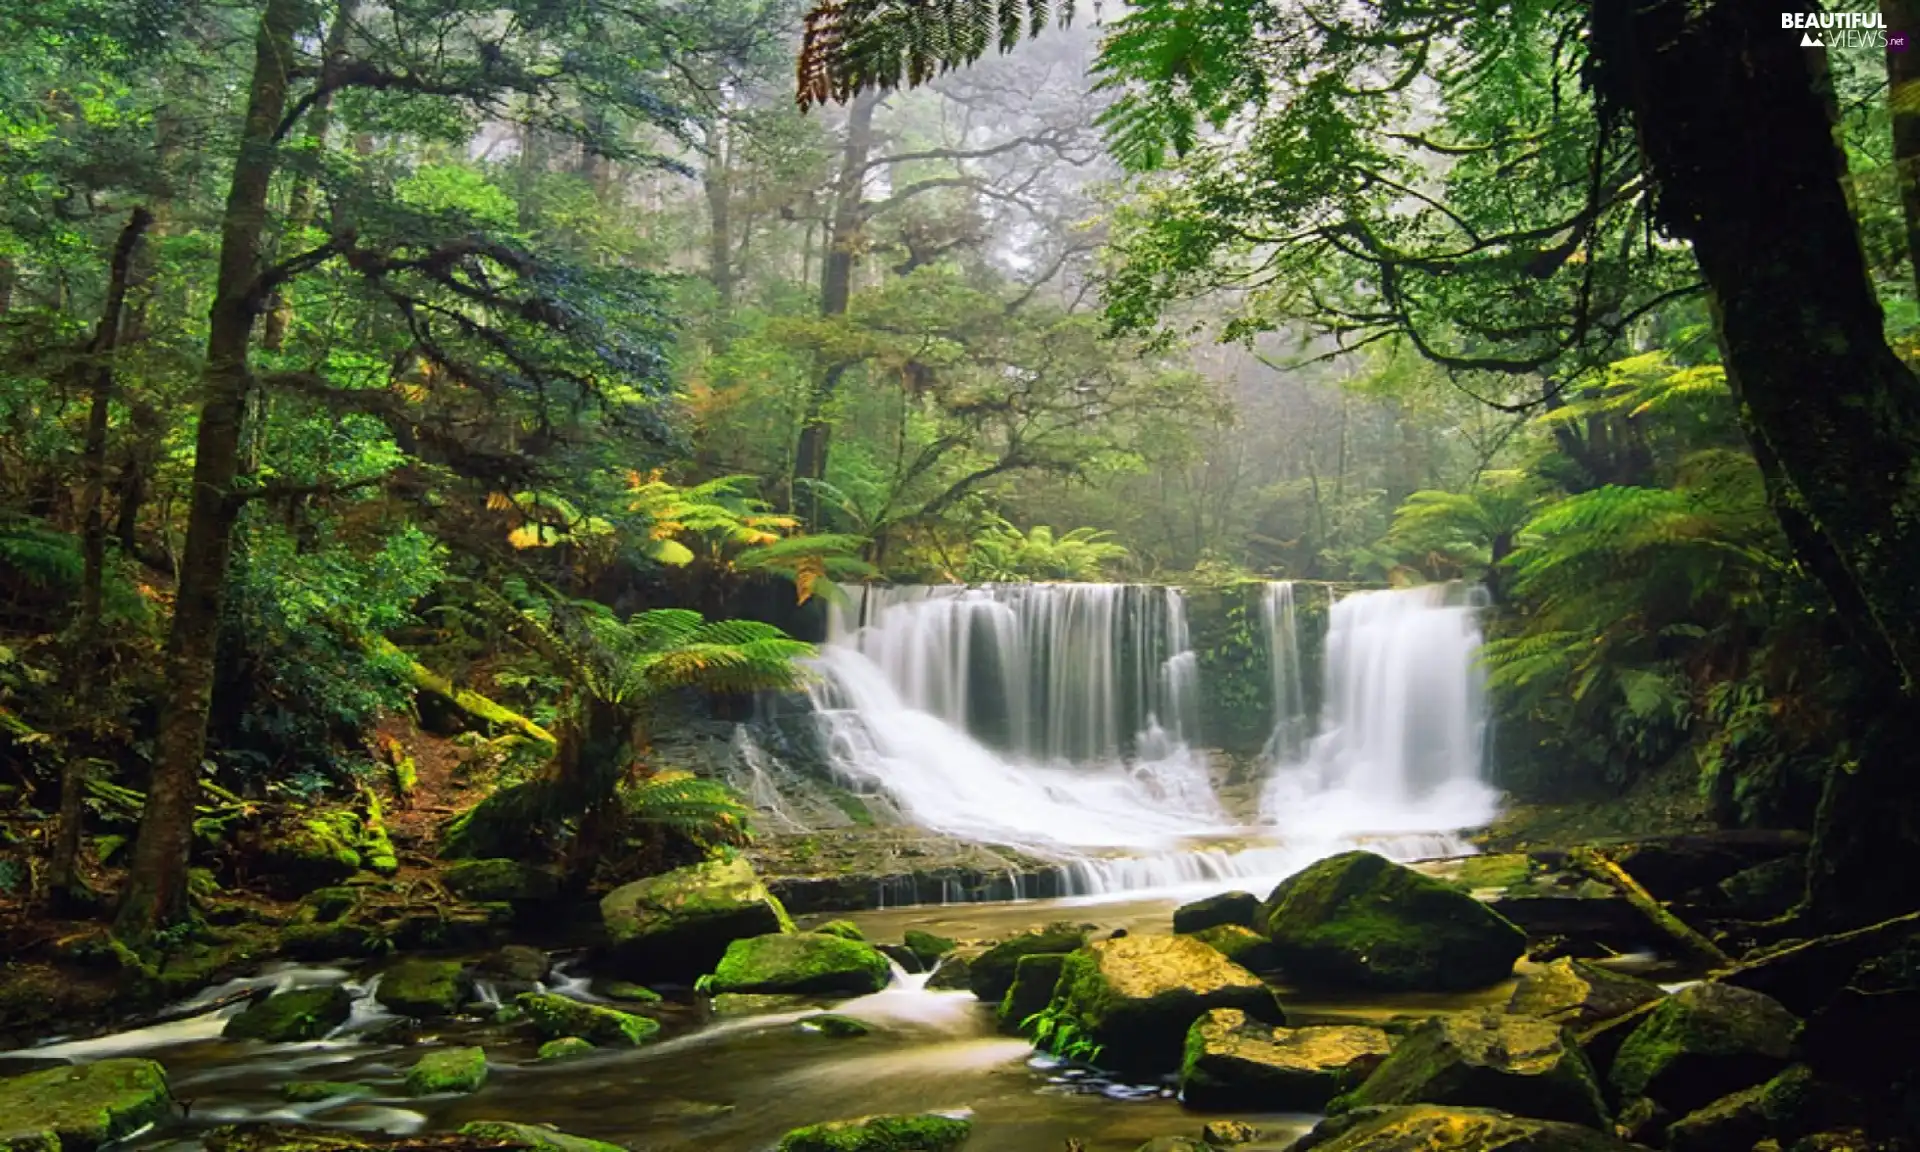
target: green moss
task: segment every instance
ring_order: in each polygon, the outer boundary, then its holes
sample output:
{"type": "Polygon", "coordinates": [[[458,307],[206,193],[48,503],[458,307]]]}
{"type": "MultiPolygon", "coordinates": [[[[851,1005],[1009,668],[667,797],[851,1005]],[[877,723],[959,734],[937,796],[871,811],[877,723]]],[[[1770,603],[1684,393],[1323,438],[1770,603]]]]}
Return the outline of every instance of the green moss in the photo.
{"type": "Polygon", "coordinates": [[[1248,1019],[1242,1011],[1217,1008],[1195,1022],[1187,1034],[1180,1072],[1180,1100],[1189,1108],[1208,1110],[1319,1111],[1344,1088],[1376,1067],[1391,1052],[1391,1040],[1382,1028],[1353,1025],[1284,1029],[1248,1019]]]}
{"type": "Polygon", "coordinates": [[[550,871],[509,859],[479,859],[459,861],[448,867],[441,877],[449,890],[465,899],[478,901],[533,902],[551,899],[558,891],[557,880],[550,871]]]}
{"type": "Polygon", "coordinates": [[[56,1138],[55,1148],[84,1151],[126,1136],[147,1125],[166,1121],[174,1110],[163,1068],[153,1060],[117,1058],[82,1065],[53,1068],[0,1080],[0,1136],[26,1147],[44,1147],[49,1132],[56,1138]]]}
{"type": "Polygon", "coordinates": [[[1252,930],[1237,924],[1220,924],[1190,934],[1193,938],[1220,952],[1231,961],[1255,972],[1271,971],[1279,966],[1278,957],[1271,942],[1252,930]]]}
{"type": "Polygon", "coordinates": [[[550,1061],[564,1059],[579,1056],[595,1051],[595,1046],[587,1040],[577,1037],[568,1036],[547,1041],[541,1044],[537,1050],[536,1056],[539,1061],[550,1061]]]}
{"type": "Polygon", "coordinates": [[[903,936],[903,941],[906,947],[912,951],[924,961],[930,962],[951,952],[956,946],[956,941],[931,933],[916,929],[908,929],[903,936]]]}
{"type": "Polygon", "coordinates": [[[796,1025],[803,1030],[817,1032],[834,1038],[850,1038],[868,1035],[871,1031],[870,1027],[857,1019],[833,1013],[822,1013],[802,1018],[796,1025]]]}
{"type": "Polygon", "coordinates": [[[840,993],[855,995],[878,991],[891,980],[891,966],[886,957],[865,943],[814,933],[763,935],[731,943],[708,984],[712,992],[761,993],[840,993]]]}
{"type": "Polygon", "coordinates": [[[1064,922],[1056,922],[998,943],[972,959],[968,968],[969,986],[977,998],[997,1004],[1002,1000],[1014,981],[1018,961],[1022,956],[1038,954],[1071,953],[1085,944],[1090,931],[1082,926],[1064,922]]]}
{"type": "Polygon", "coordinates": [[[653,1038],[662,1028],[657,1021],[598,1005],[584,1003],[554,994],[529,992],[516,997],[515,1004],[523,1010],[541,1035],[546,1038],[578,1037],[602,1046],[638,1046],[653,1038]]]}
{"type": "Polygon", "coordinates": [[[1177,933],[1195,933],[1221,925],[1236,925],[1252,929],[1258,922],[1262,901],[1251,892],[1233,891],[1209,897],[1180,906],[1173,914],[1173,930],[1177,933]]]}
{"type": "Polygon", "coordinates": [[[614,999],[639,1003],[659,1003],[664,1000],[660,994],[643,985],[627,981],[615,980],[606,985],[605,994],[614,999]]]}
{"type": "Polygon", "coordinates": [[[423,1096],[450,1093],[468,1093],[476,1091],[484,1084],[487,1076],[487,1065],[484,1050],[478,1047],[463,1047],[432,1051],[421,1057],[406,1074],[405,1083],[408,1095],[423,1096]]]}
{"type": "Polygon", "coordinates": [[[1524,853],[1471,856],[1459,865],[1458,879],[1471,891],[1504,890],[1525,882],[1533,872],[1533,861],[1524,853]]]}
{"type": "Polygon", "coordinates": [[[375,928],[359,923],[342,921],[322,924],[298,924],[287,927],[281,934],[281,951],[287,956],[298,959],[319,960],[377,955],[384,949],[385,939],[375,928]]]}
{"type": "Polygon", "coordinates": [[[269,996],[228,1021],[221,1034],[229,1039],[251,1039],[272,1042],[298,1042],[319,1039],[346,1020],[351,1012],[351,997],[342,986],[329,986],[294,989],[269,996]]]}
{"type": "Polygon", "coordinates": [[[708,1006],[713,1015],[728,1018],[794,1011],[816,1005],[813,997],[798,995],[750,994],[725,993],[712,996],[708,1006]]]}
{"type": "Polygon", "coordinates": [[[826,791],[827,799],[843,812],[854,825],[861,827],[873,827],[875,822],[872,812],[863,799],[845,789],[829,786],[826,791]]]}
{"type": "Polygon", "coordinates": [[[352,1082],[311,1081],[292,1081],[281,1085],[281,1092],[284,1099],[290,1102],[299,1103],[315,1102],[339,1098],[372,1095],[374,1090],[366,1084],[352,1082]]]}
{"type": "Polygon", "coordinates": [[[600,903],[602,918],[612,946],[612,957],[623,977],[639,980],[691,980],[711,970],[734,940],[793,930],[792,920],[743,858],[709,861],[614,889],[600,903]]]}
{"type": "Polygon", "coordinates": [[[840,919],[827,922],[810,930],[814,932],[838,937],[849,940],[864,942],[866,938],[860,928],[849,920],[840,919]]]}
{"type": "Polygon", "coordinates": [[[1760,993],[1729,985],[1706,983],[1689,986],[1656,1004],[1620,1046],[1611,1064],[1610,1081],[1620,1099],[1648,1096],[1677,1114],[1688,1113],[1724,1096],[1757,1084],[1784,1070],[1798,1021],[1779,1004],[1760,993]]]}
{"type": "Polygon", "coordinates": [[[474,1139],[504,1141],[540,1152],[626,1152],[621,1146],[561,1132],[544,1126],[502,1121],[474,1121],[462,1126],[458,1133],[474,1139]]]}
{"type": "Polygon", "coordinates": [[[1028,1018],[1045,1009],[1052,999],[1066,958],[1065,953],[1036,953],[1018,958],[1013,982],[997,1008],[997,1014],[1002,1032],[1016,1033],[1028,1018]]]}
{"type": "Polygon", "coordinates": [[[361,889],[345,886],[333,886],[315,890],[302,898],[296,917],[300,922],[322,924],[338,921],[358,906],[361,898],[361,889]]]}
{"type": "Polygon", "coordinates": [[[791,1131],[779,1143],[779,1152],[948,1152],[966,1142],[971,1130],[970,1121],[935,1115],[879,1116],[813,1125],[791,1131]]]}
{"type": "Polygon", "coordinates": [[[1591,1066],[1558,1025],[1534,1018],[1490,1013],[1438,1016],[1408,1033],[1379,1068],[1347,1097],[1348,1106],[1432,1104],[1493,1108],[1522,1115],[1604,1128],[1610,1120],[1591,1066]]]}
{"type": "Polygon", "coordinates": [[[357,846],[365,868],[379,875],[392,877],[399,867],[396,853],[386,830],[378,796],[369,789],[363,791],[367,810],[362,836],[357,846]]]}
{"type": "Polygon", "coordinates": [[[381,972],[375,994],[379,1003],[397,1014],[421,1018],[453,1015],[465,1001],[472,983],[459,961],[409,958],[394,965],[381,972]]]}
{"type": "Polygon", "coordinates": [[[1132,1075],[1173,1071],[1181,1062],[1191,1024],[1214,1009],[1232,1008],[1269,1023],[1284,1023],[1284,1014],[1271,991],[1258,978],[1191,936],[1135,936],[1096,942],[1069,955],[1062,968],[1051,1009],[1072,1022],[1081,1033],[1102,1048],[1099,1066],[1132,1075]]]}

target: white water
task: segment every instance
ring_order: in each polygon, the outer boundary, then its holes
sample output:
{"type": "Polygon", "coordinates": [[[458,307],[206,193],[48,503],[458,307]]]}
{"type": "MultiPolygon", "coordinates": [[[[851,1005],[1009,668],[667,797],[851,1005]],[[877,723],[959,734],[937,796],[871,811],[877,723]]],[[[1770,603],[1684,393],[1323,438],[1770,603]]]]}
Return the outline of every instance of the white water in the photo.
{"type": "Polygon", "coordinates": [[[1264,586],[1261,602],[1262,622],[1267,634],[1273,725],[1263,756],[1270,763],[1283,764],[1296,762],[1304,752],[1311,734],[1312,719],[1305,705],[1305,677],[1299,647],[1299,637],[1295,607],[1295,584],[1291,581],[1273,581],[1264,586]]]}

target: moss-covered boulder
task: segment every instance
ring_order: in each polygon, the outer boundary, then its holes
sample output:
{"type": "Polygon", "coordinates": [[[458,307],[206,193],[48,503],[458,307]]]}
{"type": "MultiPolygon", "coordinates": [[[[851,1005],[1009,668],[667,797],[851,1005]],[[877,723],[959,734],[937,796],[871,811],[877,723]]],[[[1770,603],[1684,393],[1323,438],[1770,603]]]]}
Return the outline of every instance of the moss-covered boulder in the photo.
{"type": "Polygon", "coordinates": [[[1264,1133],[1258,1128],[1241,1121],[1227,1120],[1214,1120],[1206,1123],[1202,1128],[1201,1143],[1210,1148],[1225,1148],[1251,1143],[1260,1139],[1264,1133]]]}
{"type": "Polygon", "coordinates": [[[290,1081],[281,1085],[282,1098],[292,1103],[308,1103],[334,1099],[374,1095],[374,1089],[369,1085],[358,1082],[317,1081],[290,1081]]]}
{"type": "Polygon", "coordinates": [[[658,1021],[599,1005],[586,1003],[551,993],[525,993],[515,998],[515,1005],[521,1009],[540,1035],[549,1040],[574,1036],[605,1047],[638,1046],[653,1038],[662,1029],[658,1021]]]}
{"type": "Polygon", "coordinates": [[[853,1038],[868,1035],[872,1030],[867,1024],[851,1017],[833,1013],[820,1013],[802,1018],[795,1026],[802,1031],[811,1032],[835,1038],[853,1038]]]}
{"type": "Polygon", "coordinates": [[[552,899],[558,893],[558,880],[551,871],[510,859],[476,859],[459,861],[450,865],[442,875],[442,881],[451,892],[465,900],[481,902],[535,903],[552,899]]]}
{"type": "Polygon", "coordinates": [[[643,985],[628,981],[609,981],[602,990],[609,998],[635,1004],[661,1004],[664,998],[657,992],[643,985]]]}
{"type": "Polygon", "coordinates": [[[811,996],[793,995],[723,993],[710,998],[708,1006],[714,1017],[733,1018],[793,1011],[816,1006],[816,998],[811,996]]]}
{"type": "Polygon", "coordinates": [[[877,1116],[811,1125],[788,1132],[779,1143],[779,1152],[949,1152],[965,1143],[972,1126],[967,1120],[929,1114],[910,1116],[877,1116]]]}
{"type": "Polygon", "coordinates": [[[939,991],[971,990],[971,963],[985,952],[985,948],[974,946],[963,946],[949,952],[937,961],[925,984],[926,990],[939,991]]]}
{"type": "Polygon", "coordinates": [[[566,1133],[541,1125],[501,1121],[482,1120],[467,1123],[458,1130],[460,1135],[480,1140],[504,1141],[540,1152],[627,1152],[622,1146],[566,1133]]]}
{"type": "Polygon", "coordinates": [[[511,944],[501,947],[481,961],[478,969],[488,977],[520,985],[531,985],[545,980],[550,973],[552,965],[549,956],[542,949],[526,945],[511,944]]]}
{"type": "Polygon", "coordinates": [[[1585,1058],[1561,1026],[1536,1018],[1490,1013],[1437,1016],[1407,1033],[1383,1063],[1340,1102],[1347,1107],[1431,1104],[1490,1108],[1545,1119],[1605,1128],[1611,1121],[1597,1079],[1585,1058]]]}
{"type": "Polygon", "coordinates": [[[294,915],[297,923],[331,923],[339,920],[355,909],[361,902],[364,894],[363,889],[353,886],[334,886],[315,890],[302,897],[294,915]]]}
{"type": "Polygon", "coordinates": [[[266,887],[285,895],[300,895],[317,889],[338,885],[360,871],[364,862],[359,846],[365,835],[359,816],[348,810],[331,810],[284,822],[262,832],[253,861],[254,873],[266,887]]]}
{"type": "Polygon", "coordinates": [[[1020,957],[1016,965],[1014,981],[995,1010],[1001,1031],[1018,1035],[1022,1022],[1046,1008],[1051,1001],[1066,957],[1064,953],[1040,953],[1020,957]]]}
{"type": "Polygon", "coordinates": [[[942,957],[954,950],[957,945],[954,940],[918,929],[907,929],[903,935],[903,944],[916,954],[926,966],[930,967],[942,957]]]}
{"type": "Polygon", "coordinates": [[[486,1081],[487,1065],[484,1049],[477,1047],[461,1047],[431,1051],[422,1056],[405,1074],[405,1087],[410,1096],[424,1096],[451,1093],[470,1093],[478,1090],[486,1081]]]}
{"type": "Polygon", "coordinates": [[[815,933],[782,933],[737,940],[730,944],[707,985],[711,992],[779,994],[830,994],[861,995],[883,989],[891,979],[891,965],[883,955],[866,943],[815,933]]]}
{"type": "Polygon", "coordinates": [[[1215,1009],[1196,1021],[1189,1030],[1180,1071],[1180,1098],[1188,1107],[1201,1110],[1242,1111],[1319,1111],[1335,1096],[1355,1085],[1386,1058],[1392,1047],[1389,1035],[1381,1028],[1366,1026],[1319,1026],[1284,1029],[1250,1019],[1238,1009],[1215,1009]]]}
{"type": "Polygon", "coordinates": [[[1266,938],[1248,928],[1234,924],[1223,924],[1202,929],[1189,934],[1195,939],[1215,949],[1235,963],[1256,972],[1272,971],[1279,967],[1278,951],[1266,938]]]}
{"type": "MultiPolygon", "coordinates": [[[[1660,1001],[1654,1001],[1642,1005],[1618,1016],[1583,1026],[1574,1026],[1572,1030],[1577,1042],[1603,1084],[1610,1084],[1612,1066],[1617,1053],[1626,1040],[1652,1012],[1660,1001]]],[[[1618,1105],[1620,1099],[1613,1095],[1612,1101],[1618,1105]]]]}
{"type": "Polygon", "coordinates": [[[1593,1129],[1569,1123],[1517,1116],[1484,1109],[1418,1105],[1362,1110],[1325,1120],[1288,1152],[1524,1152],[1645,1152],[1640,1147],[1593,1129]]]}
{"type": "Polygon", "coordinates": [[[1508,1011],[1577,1027],[1581,1027],[1620,1016],[1640,1006],[1660,999],[1666,994],[1656,984],[1565,957],[1534,969],[1522,979],[1508,1002],[1508,1011]]]}
{"type": "Polygon", "coordinates": [[[336,985],[293,989],[277,993],[257,1002],[226,1022],[222,1035],[230,1039],[250,1039],[271,1042],[301,1042],[319,1039],[347,1020],[351,1013],[352,998],[344,987],[336,985]]]}
{"type": "Polygon", "coordinates": [[[811,930],[818,933],[835,936],[845,939],[864,942],[866,938],[860,928],[851,921],[843,919],[836,919],[819,925],[811,930]]]}
{"type": "Polygon", "coordinates": [[[0,1147],[85,1152],[131,1134],[147,1125],[163,1123],[173,1115],[173,1104],[163,1067],[150,1059],[113,1058],[82,1065],[56,1067],[0,1080],[0,1147]]]}
{"type": "Polygon", "coordinates": [[[473,987],[472,979],[459,961],[424,958],[408,958],[395,963],[382,971],[375,989],[375,998],[380,1004],[396,1014],[424,1019],[454,1015],[466,1001],[473,987]]]}
{"type": "Polygon", "coordinates": [[[536,1058],[541,1061],[550,1061],[566,1059],[587,1054],[597,1050],[594,1044],[580,1037],[568,1036],[543,1042],[536,1051],[536,1058]]]}
{"type": "Polygon", "coordinates": [[[1506,979],[1527,945],[1521,930],[1463,891],[1368,852],[1352,851],[1320,861],[1278,885],[1262,907],[1262,923],[1290,980],[1326,988],[1447,991],[1483,987],[1506,979]]]}
{"type": "Polygon", "coordinates": [[[1059,922],[1017,935],[990,947],[971,959],[968,968],[968,986],[979,999],[997,1004],[1003,999],[1014,980],[1017,963],[1023,955],[1072,952],[1086,943],[1090,931],[1081,925],[1059,922]]]}
{"type": "Polygon", "coordinates": [[[602,899],[600,909],[618,974],[635,980],[689,982],[712,969],[734,940],[794,930],[790,918],[745,859],[707,861],[617,888],[602,899]]]}
{"type": "Polygon", "coordinates": [[[1256,894],[1242,891],[1231,891],[1181,905],[1173,912],[1173,929],[1175,933],[1189,934],[1224,925],[1231,925],[1252,929],[1258,925],[1262,901],[1256,894]]]}
{"type": "Polygon", "coordinates": [[[1611,1065],[1609,1080],[1619,1099],[1650,1097],[1678,1116],[1694,1111],[1720,1098],[1764,1082],[1785,1068],[1799,1021],[1781,1005],[1763,994],[1715,982],[1692,985],[1657,1003],[1621,1045],[1611,1065]]]}
{"type": "Polygon", "coordinates": [[[1771,1128],[1764,1107],[1764,1086],[1756,1086],[1713,1102],[1674,1121],[1665,1128],[1665,1147],[1671,1152],[1723,1152],[1730,1149],[1747,1150],[1770,1135],[1771,1128]]]}
{"type": "Polygon", "coordinates": [[[1254,1019],[1282,1025],[1286,1017],[1270,989],[1257,977],[1191,936],[1131,936],[1095,942],[1071,954],[1062,966],[1053,1006],[1102,1049],[1099,1065],[1124,1073],[1148,1074],[1174,1071],[1180,1064],[1189,1029],[1196,1020],[1214,1009],[1237,1008],[1254,1019]]]}

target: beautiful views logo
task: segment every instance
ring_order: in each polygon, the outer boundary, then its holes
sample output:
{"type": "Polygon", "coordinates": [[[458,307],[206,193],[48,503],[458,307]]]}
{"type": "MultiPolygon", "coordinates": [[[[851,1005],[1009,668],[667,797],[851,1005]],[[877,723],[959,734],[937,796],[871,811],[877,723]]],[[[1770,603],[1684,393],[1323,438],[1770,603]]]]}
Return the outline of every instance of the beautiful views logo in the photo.
{"type": "Polygon", "coordinates": [[[1905,33],[1888,33],[1883,15],[1879,13],[1843,12],[1792,12],[1782,14],[1782,29],[1802,31],[1801,47],[1879,48],[1900,51],[1905,49],[1907,42],[1905,33]]]}

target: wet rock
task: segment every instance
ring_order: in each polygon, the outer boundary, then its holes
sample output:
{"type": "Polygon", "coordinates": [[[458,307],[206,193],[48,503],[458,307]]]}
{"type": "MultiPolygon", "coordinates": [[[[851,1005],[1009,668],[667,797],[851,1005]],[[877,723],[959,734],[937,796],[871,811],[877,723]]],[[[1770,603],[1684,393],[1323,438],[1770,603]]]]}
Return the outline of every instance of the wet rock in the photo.
{"type": "Polygon", "coordinates": [[[683,1125],[696,1125],[710,1122],[735,1111],[735,1105],[680,1099],[670,1099],[656,1103],[651,1110],[655,1118],[683,1125]]]}
{"type": "Polygon", "coordinates": [[[880,943],[873,945],[876,949],[893,961],[901,966],[903,970],[911,974],[916,974],[928,971],[928,966],[915,951],[903,944],[880,943]]]}
{"type": "Polygon", "coordinates": [[[1621,1046],[1612,1063],[1608,1080],[1621,1099],[1648,1096],[1680,1116],[1720,1098],[1764,1081],[1785,1068],[1798,1021],[1777,1002],[1761,994],[1723,984],[1705,983],[1690,986],[1655,1004],[1621,1046]]]}
{"type": "Polygon", "coordinates": [[[1172,1071],[1179,1066],[1188,1030],[1196,1019],[1217,1008],[1235,1008],[1258,1020],[1284,1024],[1284,1014],[1273,994],[1257,977],[1190,936],[1133,936],[1093,943],[1069,955],[1063,967],[1053,1003],[1102,1049],[1099,1065],[1121,1072],[1145,1074],[1172,1071]]]}
{"type": "Polygon", "coordinates": [[[707,985],[714,992],[741,993],[808,993],[858,995],[878,991],[891,980],[891,967],[885,957],[867,944],[815,933],[782,933],[737,940],[730,944],[707,985]]]}
{"type": "Polygon", "coordinates": [[[1040,953],[1021,956],[1016,965],[1014,981],[996,1010],[1001,1031],[1011,1034],[1019,1034],[1023,1021],[1046,1008],[1051,1001],[1066,957],[1065,953],[1040,953]]]}
{"type": "Polygon", "coordinates": [[[368,1096],[375,1093],[371,1086],[356,1082],[308,1081],[290,1081],[281,1086],[282,1098],[292,1103],[308,1103],[347,1097],[368,1096]]]}
{"type": "Polygon", "coordinates": [[[1289,1029],[1251,1020],[1238,1009],[1215,1009],[1194,1022],[1188,1034],[1180,1075],[1180,1100],[1189,1107],[1202,1110],[1317,1111],[1376,1068],[1392,1049],[1385,1030],[1367,1026],[1317,1026],[1289,1029]]]}
{"type": "Polygon", "coordinates": [[[971,990],[971,965],[986,949],[975,947],[957,948],[946,954],[938,961],[925,986],[927,990],[940,991],[971,990]]]}
{"type": "Polygon", "coordinates": [[[1185,904],[1176,909],[1173,914],[1173,931],[1178,934],[1189,934],[1224,925],[1233,925],[1251,929],[1257,925],[1261,904],[1259,897],[1251,892],[1231,891],[1185,904]]]}
{"type": "Polygon", "coordinates": [[[970,1121],[931,1114],[912,1116],[877,1116],[812,1125],[787,1132],[778,1146],[780,1152],[949,1152],[965,1142],[971,1130],[970,1121]]]}
{"type": "Polygon", "coordinates": [[[1665,1146],[1669,1152],[1722,1152],[1729,1149],[1748,1149],[1769,1135],[1770,1127],[1763,1104],[1764,1085],[1724,1097],[1671,1123],[1665,1130],[1665,1146]]]}
{"type": "Polygon", "coordinates": [[[814,1004],[814,998],[810,996],[724,993],[712,997],[709,1002],[710,1011],[717,1017],[736,1017],[784,1012],[807,1008],[814,1004]]]}
{"type": "Polygon", "coordinates": [[[796,1026],[805,1031],[809,1031],[836,1038],[853,1038],[870,1034],[871,1028],[863,1022],[847,1016],[831,1013],[821,1013],[803,1018],[796,1022],[796,1026]]]}
{"type": "Polygon", "coordinates": [[[606,984],[603,990],[608,997],[633,1003],[648,1004],[658,1004],[663,1002],[663,998],[660,994],[645,986],[632,982],[615,980],[606,984]]]}
{"type": "Polygon", "coordinates": [[[377,955],[381,949],[381,937],[376,930],[364,924],[347,921],[329,923],[295,924],[283,930],[280,937],[280,952],[291,959],[318,961],[377,955]]]}
{"type": "Polygon", "coordinates": [[[1521,930],[1460,890],[1368,852],[1352,851],[1320,861],[1278,885],[1261,909],[1265,928],[1290,979],[1300,983],[1330,988],[1447,991],[1483,987],[1506,979],[1527,943],[1521,930]]]}
{"type": "Polygon", "coordinates": [[[1615,1127],[1616,1134],[1638,1144],[1656,1145],[1664,1142],[1665,1131],[1674,1118],[1672,1112],[1656,1101],[1644,1096],[1628,1100],[1620,1109],[1615,1127]]]}
{"type": "Polygon", "coordinates": [[[461,1047],[431,1051],[421,1057],[405,1075],[405,1090],[412,1096],[424,1096],[448,1093],[470,1093],[478,1090],[487,1078],[487,1065],[484,1050],[478,1047],[461,1047]]]}
{"type": "Polygon", "coordinates": [[[514,1000],[544,1039],[578,1037],[599,1046],[616,1047],[641,1045],[654,1037],[662,1029],[658,1021],[599,1005],[586,1003],[551,993],[523,993],[514,1000]]]}
{"type": "Polygon", "coordinates": [[[992,946],[972,959],[969,968],[969,987],[979,999],[998,1004],[1003,999],[1014,980],[1016,966],[1020,957],[1035,954],[1072,952],[1086,943],[1090,931],[1083,926],[1062,922],[1058,922],[1013,937],[992,946]]]}
{"type": "Polygon", "coordinates": [[[1203,1125],[1201,1142],[1212,1148],[1230,1147],[1255,1141],[1261,1138],[1261,1130],[1244,1122],[1229,1120],[1216,1120],[1203,1125]]]}
{"type": "Polygon", "coordinates": [[[1383,1063],[1340,1103],[1350,1106],[1429,1104],[1490,1108],[1539,1118],[1603,1128],[1611,1121],[1595,1075],[1583,1055],[1558,1025],[1528,1017],[1487,1013],[1435,1017],[1407,1034],[1383,1063]]]}
{"type": "Polygon", "coordinates": [[[954,940],[918,929],[908,929],[903,935],[904,945],[918,955],[924,963],[930,965],[942,957],[953,951],[957,944],[954,940]]]}
{"type": "Polygon", "coordinates": [[[351,996],[343,986],[294,988],[269,996],[227,1021],[221,1034],[230,1039],[251,1039],[272,1042],[298,1042],[319,1039],[347,1020],[351,1013],[351,996]]]}
{"type": "Polygon", "coordinates": [[[174,1112],[164,1069],[151,1059],[115,1058],[82,1065],[66,1066],[0,1079],[0,1147],[41,1152],[85,1152],[126,1136],[150,1124],[165,1122],[174,1112]]]}
{"type": "Polygon", "coordinates": [[[543,1042],[536,1051],[536,1058],[541,1061],[552,1061],[570,1058],[587,1054],[596,1050],[595,1045],[581,1037],[568,1036],[543,1042]]]}
{"type": "Polygon", "coordinates": [[[465,1002],[474,984],[459,961],[421,958],[408,958],[390,966],[381,973],[374,997],[380,1004],[396,1014],[424,1019],[454,1015],[465,1002]]]}
{"type": "Polygon", "coordinates": [[[849,920],[837,919],[822,924],[810,930],[817,933],[834,936],[849,940],[864,942],[866,938],[860,928],[849,920]]]}
{"type": "Polygon", "coordinates": [[[588,1138],[571,1135],[543,1125],[484,1120],[467,1123],[458,1130],[460,1135],[482,1140],[505,1141],[541,1152],[626,1152],[622,1146],[588,1138]]]}
{"type": "MultiPolygon", "coordinates": [[[[1619,1016],[1582,1027],[1575,1027],[1574,1032],[1578,1044],[1604,1085],[1610,1084],[1611,1071],[1615,1057],[1625,1041],[1652,1011],[1659,1001],[1653,1001],[1633,1009],[1619,1016]]],[[[1615,1095],[1614,1103],[1620,1102],[1615,1095]]]]}
{"type": "Polygon", "coordinates": [[[364,861],[358,847],[363,834],[358,815],[342,809],[284,822],[261,833],[253,864],[255,877],[268,889],[286,895],[301,895],[317,889],[338,885],[360,871],[364,861]]]}
{"type": "Polygon", "coordinates": [[[1655,984],[1572,959],[1559,959],[1525,975],[1509,1000],[1507,1011],[1577,1027],[1615,1018],[1640,1006],[1660,999],[1666,994],[1655,984]]]}
{"type": "Polygon", "coordinates": [[[487,975],[523,984],[543,982],[551,972],[551,960],[542,949],[525,945],[509,944],[498,949],[481,962],[480,970],[487,975]]]}
{"type": "Polygon", "coordinates": [[[1273,971],[1280,966],[1277,950],[1266,938],[1247,928],[1237,925],[1228,924],[1210,927],[1191,933],[1192,937],[1220,952],[1230,960],[1252,971],[1261,972],[1273,971]]]}
{"type": "Polygon", "coordinates": [[[476,859],[453,862],[442,874],[442,881],[450,891],[463,899],[478,902],[534,903],[554,899],[559,889],[557,878],[551,871],[510,859],[476,859]]]}
{"type": "Polygon", "coordinates": [[[632,979],[689,982],[712,969],[735,940],[794,930],[785,911],[745,860],[736,858],[683,868],[620,887],[603,898],[600,907],[613,958],[622,975],[632,979]]]}
{"type": "Polygon", "coordinates": [[[1365,1109],[1326,1120],[1291,1148],[1289,1152],[1527,1152],[1645,1152],[1609,1134],[1575,1124],[1516,1116],[1484,1109],[1416,1105],[1404,1107],[1365,1109]]]}

